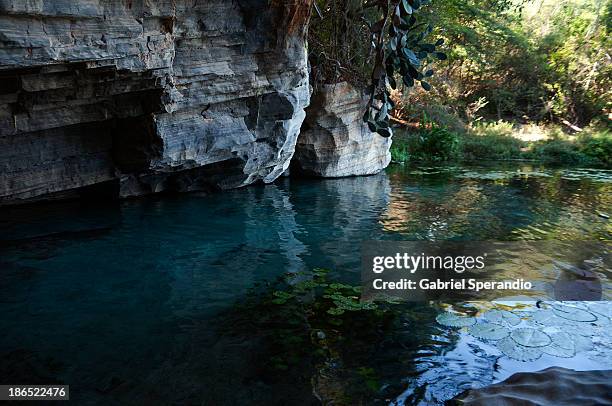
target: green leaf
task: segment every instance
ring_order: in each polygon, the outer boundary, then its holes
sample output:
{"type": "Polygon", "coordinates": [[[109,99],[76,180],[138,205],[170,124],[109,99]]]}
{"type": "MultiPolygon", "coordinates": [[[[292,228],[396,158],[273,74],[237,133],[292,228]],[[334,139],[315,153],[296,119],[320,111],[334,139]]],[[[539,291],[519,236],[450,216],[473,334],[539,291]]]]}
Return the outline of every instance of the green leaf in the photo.
{"type": "Polygon", "coordinates": [[[377,128],[376,124],[372,121],[371,120],[367,122],[368,126],[371,132],[377,132],[377,128]]]}
{"type": "Polygon", "coordinates": [[[406,15],[407,14],[411,14],[413,13],[413,9],[410,5],[407,0],[402,0],[402,7],[406,15]]]}
{"type": "Polygon", "coordinates": [[[431,53],[435,51],[435,45],[431,44],[422,44],[421,47],[422,50],[426,51],[431,53]]]}
{"type": "Polygon", "coordinates": [[[433,76],[434,72],[432,69],[428,69],[430,70],[426,71],[425,75],[426,77],[430,77],[433,76]]]}
{"type": "Polygon", "coordinates": [[[408,72],[413,79],[417,79],[419,77],[419,73],[418,70],[411,65],[409,65],[408,68],[408,72]]]}
{"type": "Polygon", "coordinates": [[[378,125],[379,129],[381,128],[388,128],[389,126],[388,117],[384,117],[386,118],[378,121],[377,122],[377,127],[378,125]]]}
{"type": "Polygon", "coordinates": [[[381,126],[380,122],[387,119],[386,118],[388,111],[388,107],[386,103],[383,103],[383,104],[380,111],[377,113],[375,118],[377,122],[377,126],[380,127],[382,127],[381,126]]]}
{"type": "Polygon", "coordinates": [[[379,128],[378,133],[379,134],[384,137],[387,138],[392,136],[392,130],[389,128],[379,128]]]}
{"type": "Polygon", "coordinates": [[[345,311],[345,310],[338,308],[331,308],[327,310],[327,313],[331,315],[342,315],[345,311]]]}
{"type": "Polygon", "coordinates": [[[549,345],[551,342],[551,338],[545,333],[536,329],[530,328],[518,328],[513,330],[510,336],[516,343],[521,345],[525,347],[541,347],[549,345]]]}
{"type": "Polygon", "coordinates": [[[555,315],[564,319],[580,322],[592,322],[597,320],[597,316],[585,310],[571,306],[561,305],[553,305],[553,311],[555,315]]]}
{"type": "Polygon", "coordinates": [[[436,317],[436,321],[440,324],[449,327],[465,327],[473,325],[476,323],[476,318],[472,317],[461,316],[453,313],[445,312],[440,314],[436,317]]]}
{"type": "Polygon", "coordinates": [[[421,5],[421,1],[419,0],[410,0],[410,4],[411,4],[413,9],[416,10],[418,10],[419,9],[421,5]]]}
{"type": "Polygon", "coordinates": [[[411,50],[407,48],[403,48],[402,51],[402,52],[410,62],[410,63],[418,66],[420,63],[420,61],[416,54],[411,50]]]}
{"type": "Polygon", "coordinates": [[[472,326],[468,329],[469,334],[481,339],[494,340],[500,340],[508,336],[510,332],[507,328],[497,324],[489,323],[479,323],[472,326]]]}
{"type": "Polygon", "coordinates": [[[504,354],[510,358],[523,362],[528,361],[533,361],[539,359],[542,355],[542,351],[538,348],[530,347],[526,347],[519,344],[508,336],[498,342],[497,346],[504,354]]]}
{"type": "Polygon", "coordinates": [[[394,68],[392,64],[388,63],[387,62],[386,69],[387,76],[392,76],[394,72],[394,68]]]}
{"type": "Polygon", "coordinates": [[[444,44],[445,40],[441,38],[437,40],[435,44],[436,46],[440,46],[444,44]]]}
{"type": "Polygon", "coordinates": [[[409,87],[413,87],[414,85],[414,80],[410,75],[406,75],[403,77],[403,81],[405,85],[409,87]]]}
{"type": "Polygon", "coordinates": [[[442,52],[436,52],[435,55],[439,60],[446,60],[448,58],[446,54],[442,52]]]}
{"type": "Polygon", "coordinates": [[[390,42],[390,47],[394,52],[397,48],[398,43],[398,39],[397,37],[393,37],[390,42]]]}

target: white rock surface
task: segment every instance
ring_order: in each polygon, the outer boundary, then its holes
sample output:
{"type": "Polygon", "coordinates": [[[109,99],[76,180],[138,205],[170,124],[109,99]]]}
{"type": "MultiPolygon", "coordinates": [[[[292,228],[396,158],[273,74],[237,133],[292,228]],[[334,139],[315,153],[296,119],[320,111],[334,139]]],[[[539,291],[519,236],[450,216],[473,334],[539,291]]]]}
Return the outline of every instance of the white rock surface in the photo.
{"type": "Polygon", "coordinates": [[[390,151],[391,139],[371,132],[362,120],[366,101],[363,95],[346,82],[336,84],[324,85],[313,93],[311,104],[306,110],[307,116],[297,143],[295,155],[292,161],[293,173],[301,173],[312,176],[329,177],[338,177],[375,174],[387,167],[391,159],[390,151]]]}
{"type": "Polygon", "coordinates": [[[305,36],[311,0],[209,0],[203,1],[181,0],[32,0],[0,0],[0,205],[45,198],[105,182],[115,184],[119,196],[132,196],[158,192],[240,187],[257,181],[271,182],[287,170],[309,99],[309,91],[305,36]]]}

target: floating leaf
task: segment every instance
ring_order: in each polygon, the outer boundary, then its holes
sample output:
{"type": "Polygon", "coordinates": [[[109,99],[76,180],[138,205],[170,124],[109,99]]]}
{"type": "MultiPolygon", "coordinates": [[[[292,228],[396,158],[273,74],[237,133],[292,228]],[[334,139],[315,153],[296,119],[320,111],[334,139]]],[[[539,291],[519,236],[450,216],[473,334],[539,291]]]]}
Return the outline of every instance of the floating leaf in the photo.
{"type": "Polygon", "coordinates": [[[511,326],[517,326],[521,321],[520,317],[513,313],[505,310],[490,310],[484,314],[485,319],[490,322],[498,324],[504,322],[511,326]]]}
{"type": "Polygon", "coordinates": [[[569,333],[563,332],[557,332],[550,335],[552,342],[550,345],[546,346],[541,349],[543,353],[553,356],[564,358],[570,358],[574,356],[576,352],[575,344],[572,338],[569,333]]]}
{"type": "Polygon", "coordinates": [[[543,309],[535,311],[532,317],[534,321],[540,324],[548,326],[554,325],[559,323],[559,319],[551,309],[543,309]]]}
{"type": "Polygon", "coordinates": [[[470,334],[477,338],[489,340],[499,340],[508,336],[510,331],[505,327],[498,324],[488,323],[480,323],[472,326],[468,329],[469,334],[470,334]]]}
{"type": "Polygon", "coordinates": [[[601,315],[608,319],[612,319],[612,305],[608,302],[593,302],[595,303],[591,303],[588,305],[589,311],[590,311],[599,315],[601,315]]]}
{"type": "Polygon", "coordinates": [[[503,310],[502,311],[503,321],[507,323],[512,326],[516,326],[517,325],[521,322],[521,318],[517,315],[509,311],[503,310]]]}
{"type": "Polygon", "coordinates": [[[541,357],[542,353],[541,348],[527,347],[523,346],[517,343],[512,339],[510,337],[506,337],[498,342],[497,346],[503,354],[513,359],[520,361],[532,361],[536,360],[541,357]]]}
{"type": "Polygon", "coordinates": [[[575,307],[555,304],[557,305],[553,305],[553,311],[556,316],[569,320],[580,322],[592,322],[597,320],[597,316],[590,312],[586,310],[575,307]]]}
{"type": "Polygon", "coordinates": [[[557,325],[558,329],[566,332],[572,334],[583,336],[592,336],[598,334],[598,327],[590,323],[574,322],[559,318],[562,322],[557,325]]]}
{"type": "Polygon", "coordinates": [[[484,313],[484,318],[490,322],[495,323],[500,323],[502,322],[502,318],[503,316],[501,311],[499,310],[491,310],[484,313]]]}
{"type": "Polygon", "coordinates": [[[592,350],[594,346],[593,343],[592,339],[590,337],[586,337],[576,334],[569,333],[574,344],[576,353],[580,352],[584,352],[592,350]]]}
{"type": "Polygon", "coordinates": [[[436,321],[440,324],[449,327],[464,327],[474,325],[476,322],[475,318],[471,317],[464,316],[460,316],[453,313],[446,312],[440,314],[436,317],[436,321]]]}
{"type": "Polygon", "coordinates": [[[552,340],[547,334],[543,332],[533,328],[518,328],[511,332],[510,336],[516,343],[526,347],[543,347],[550,344],[552,340]]]}

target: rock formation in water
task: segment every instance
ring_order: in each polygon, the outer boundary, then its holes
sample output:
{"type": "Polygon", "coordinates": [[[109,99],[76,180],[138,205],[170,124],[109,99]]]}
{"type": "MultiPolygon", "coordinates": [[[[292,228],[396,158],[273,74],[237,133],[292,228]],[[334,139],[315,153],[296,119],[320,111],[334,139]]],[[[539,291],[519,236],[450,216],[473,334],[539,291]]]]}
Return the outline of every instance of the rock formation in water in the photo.
{"type": "Polygon", "coordinates": [[[107,190],[115,196],[133,196],[169,190],[179,191],[237,187],[257,181],[272,182],[288,168],[309,100],[309,92],[305,37],[311,0],[209,0],[203,1],[181,0],[38,0],[32,1],[0,0],[0,205],[46,198],[75,196],[107,190]]]}
{"type": "Polygon", "coordinates": [[[306,110],[307,116],[302,128],[292,163],[292,169],[294,173],[298,172],[313,176],[334,177],[375,174],[387,167],[391,159],[389,150],[392,140],[371,132],[362,120],[366,102],[363,95],[346,82],[324,85],[313,94],[310,106],[306,110]]]}

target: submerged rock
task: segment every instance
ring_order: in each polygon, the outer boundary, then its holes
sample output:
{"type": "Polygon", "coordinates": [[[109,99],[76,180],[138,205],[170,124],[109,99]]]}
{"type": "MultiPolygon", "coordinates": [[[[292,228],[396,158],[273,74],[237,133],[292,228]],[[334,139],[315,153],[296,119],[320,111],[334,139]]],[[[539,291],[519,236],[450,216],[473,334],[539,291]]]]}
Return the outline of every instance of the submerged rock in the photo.
{"type": "Polygon", "coordinates": [[[258,181],[271,182],[287,170],[310,97],[305,40],[311,0],[237,0],[120,2],[99,0],[81,2],[46,0],[31,2],[10,0],[0,2],[0,166],[0,205],[35,199],[81,194],[85,188],[110,183],[112,187],[103,189],[116,196],[132,196],[165,191],[181,191],[238,187],[258,181]]]}
{"type": "Polygon", "coordinates": [[[334,177],[375,174],[387,167],[391,159],[390,150],[391,140],[371,132],[362,120],[365,109],[365,100],[362,94],[346,82],[324,86],[314,92],[311,104],[307,111],[307,116],[297,143],[295,155],[292,161],[295,172],[311,176],[334,177]]]}

